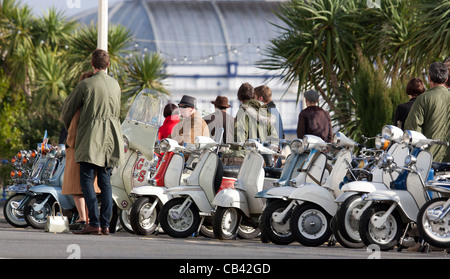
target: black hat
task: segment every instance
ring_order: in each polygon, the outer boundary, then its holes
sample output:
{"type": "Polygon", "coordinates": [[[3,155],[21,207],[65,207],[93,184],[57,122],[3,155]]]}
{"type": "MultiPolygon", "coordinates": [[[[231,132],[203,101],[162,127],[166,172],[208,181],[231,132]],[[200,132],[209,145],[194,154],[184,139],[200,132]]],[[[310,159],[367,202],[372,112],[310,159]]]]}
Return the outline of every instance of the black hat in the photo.
{"type": "Polygon", "coordinates": [[[180,106],[178,107],[190,107],[195,108],[196,106],[196,98],[187,95],[183,95],[181,100],[178,105],[180,106]]]}

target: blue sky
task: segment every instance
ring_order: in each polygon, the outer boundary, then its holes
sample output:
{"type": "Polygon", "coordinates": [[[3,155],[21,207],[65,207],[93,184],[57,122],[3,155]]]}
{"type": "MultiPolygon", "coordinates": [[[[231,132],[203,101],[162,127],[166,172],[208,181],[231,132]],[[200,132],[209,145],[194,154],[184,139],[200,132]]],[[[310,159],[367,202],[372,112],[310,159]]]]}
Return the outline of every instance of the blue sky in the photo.
{"type": "MultiPolygon", "coordinates": [[[[72,16],[86,10],[92,9],[96,9],[98,6],[98,0],[17,0],[22,4],[26,4],[32,8],[34,15],[38,16],[42,15],[42,10],[46,11],[48,9],[53,6],[59,10],[64,11],[66,16],[72,16]]],[[[111,4],[115,2],[122,1],[120,0],[107,0],[111,4]]]]}

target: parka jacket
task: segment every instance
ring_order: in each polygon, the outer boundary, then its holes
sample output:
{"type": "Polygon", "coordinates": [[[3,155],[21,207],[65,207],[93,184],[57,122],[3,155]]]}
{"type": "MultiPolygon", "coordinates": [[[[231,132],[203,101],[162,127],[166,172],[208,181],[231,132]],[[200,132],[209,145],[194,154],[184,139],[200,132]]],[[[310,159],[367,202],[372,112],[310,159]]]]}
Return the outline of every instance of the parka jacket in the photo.
{"type": "MultiPolygon", "coordinates": [[[[412,106],[404,125],[405,130],[414,130],[420,132],[429,139],[445,141],[450,142],[450,92],[445,86],[436,86],[419,95],[412,106]]],[[[433,145],[429,149],[433,156],[433,161],[440,162],[450,162],[450,148],[440,145],[433,145]]]]}
{"type": "Polygon", "coordinates": [[[67,98],[64,103],[62,114],[62,119],[67,130],[71,121],[77,110],[81,108],[80,119],[77,131],[77,136],[75,146],[75,160],[77,163],[84,162],[90,163],[102,167],[114,167],[119,165],[124,156],[124,149],[123,138],[120,121],[121,90],[118,82],[103,71],[99,71],[91,77],[80,82],[67,98]]]}
{"type": "Polygon", "coordinates": [[[235,141],[241,143],[245,142],[248,139],[254,139],[258,138],[262,141],[266,141],[270,138],[278,138],[277,132],[275,128],[276,118],[274,115],[271,115],[268,107],[255,99],[250,99],[252,100],[245,101],[240,107],[236,115],[235,120],[235,141]]]}

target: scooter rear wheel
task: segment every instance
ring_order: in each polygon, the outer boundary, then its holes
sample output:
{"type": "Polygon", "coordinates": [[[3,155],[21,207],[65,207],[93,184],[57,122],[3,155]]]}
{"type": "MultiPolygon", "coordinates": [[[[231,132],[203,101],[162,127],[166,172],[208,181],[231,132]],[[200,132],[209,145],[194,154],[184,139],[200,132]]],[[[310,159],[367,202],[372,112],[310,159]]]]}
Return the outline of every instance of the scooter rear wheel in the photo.
{"type": "Polygon", "coordinates": [[[171,216],[171,212],[179,209],[184,202],[186,198],[177,198],[170,200],[163,206],[159,215],[159,220],[161,227],[166,233],[172,237],[179,238],[185,238],[195,233],[199,227],[200,223],[200,217],[199,212],[196,206],[192,204],[186,210],[183,215],[179,219],[175,219],[171,216]]]}
{"type": "Polygon", "coordinates": [[[158,223],[158,205],[151,212],[147,212],[152,206],[155,201],[153,198],[145,197],[139,197],[136,201],[131,208],[130,217],[130,223],[132,228],[135,233],[139,235],[143,235],[152,234],[156,230],[158,223]]]}

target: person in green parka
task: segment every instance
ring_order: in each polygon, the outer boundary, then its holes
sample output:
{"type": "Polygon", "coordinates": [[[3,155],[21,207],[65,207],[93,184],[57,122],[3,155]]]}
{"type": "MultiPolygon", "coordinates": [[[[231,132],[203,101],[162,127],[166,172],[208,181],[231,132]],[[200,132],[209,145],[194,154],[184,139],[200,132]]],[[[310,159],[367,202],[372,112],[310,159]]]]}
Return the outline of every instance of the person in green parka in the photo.
{"type": "Polygon", "coordinates": [[[74,115],[79,109],[81,110],[75,145],[75,161],[80,164],[80,181],[82,190],[88,209],[89,224],[80,231],[74,232],[84,234],[109,234],[109,221],[111,217],[113,204],[110,177],[112,168],[119,165],[124,154],[123,138],[120,121],[121,90],[118,82],[107,74],[106,70],[109,66],[109,56],[106,51],[98,49],[93,52],[91,62],[94,72],[93,76],[80,82],[65,100],[62,112],[62,119],[67,130],[74,115]],[[101,207],[99,215],[98,203],[93,184],[96,175],[98,184],[101,191],[101,207]]]}
{"type": "MultiPolygon", "coordinates": [[[[450,142],[450,91],[446,88],[445,84],[448,78],[448,70],[444,63],[436,62],[430,65],[428,74],[429,78],[430,88],[424,93],[417,97],[409,113],[404,125],[405,130],[412,130],[420,132],[429,139],[445,141],[450,142]]],[[[438,162],[450,162],[450,148],[440,145],[433,145],[429,149],[433,156],[433,161],[438,162]]]]}

